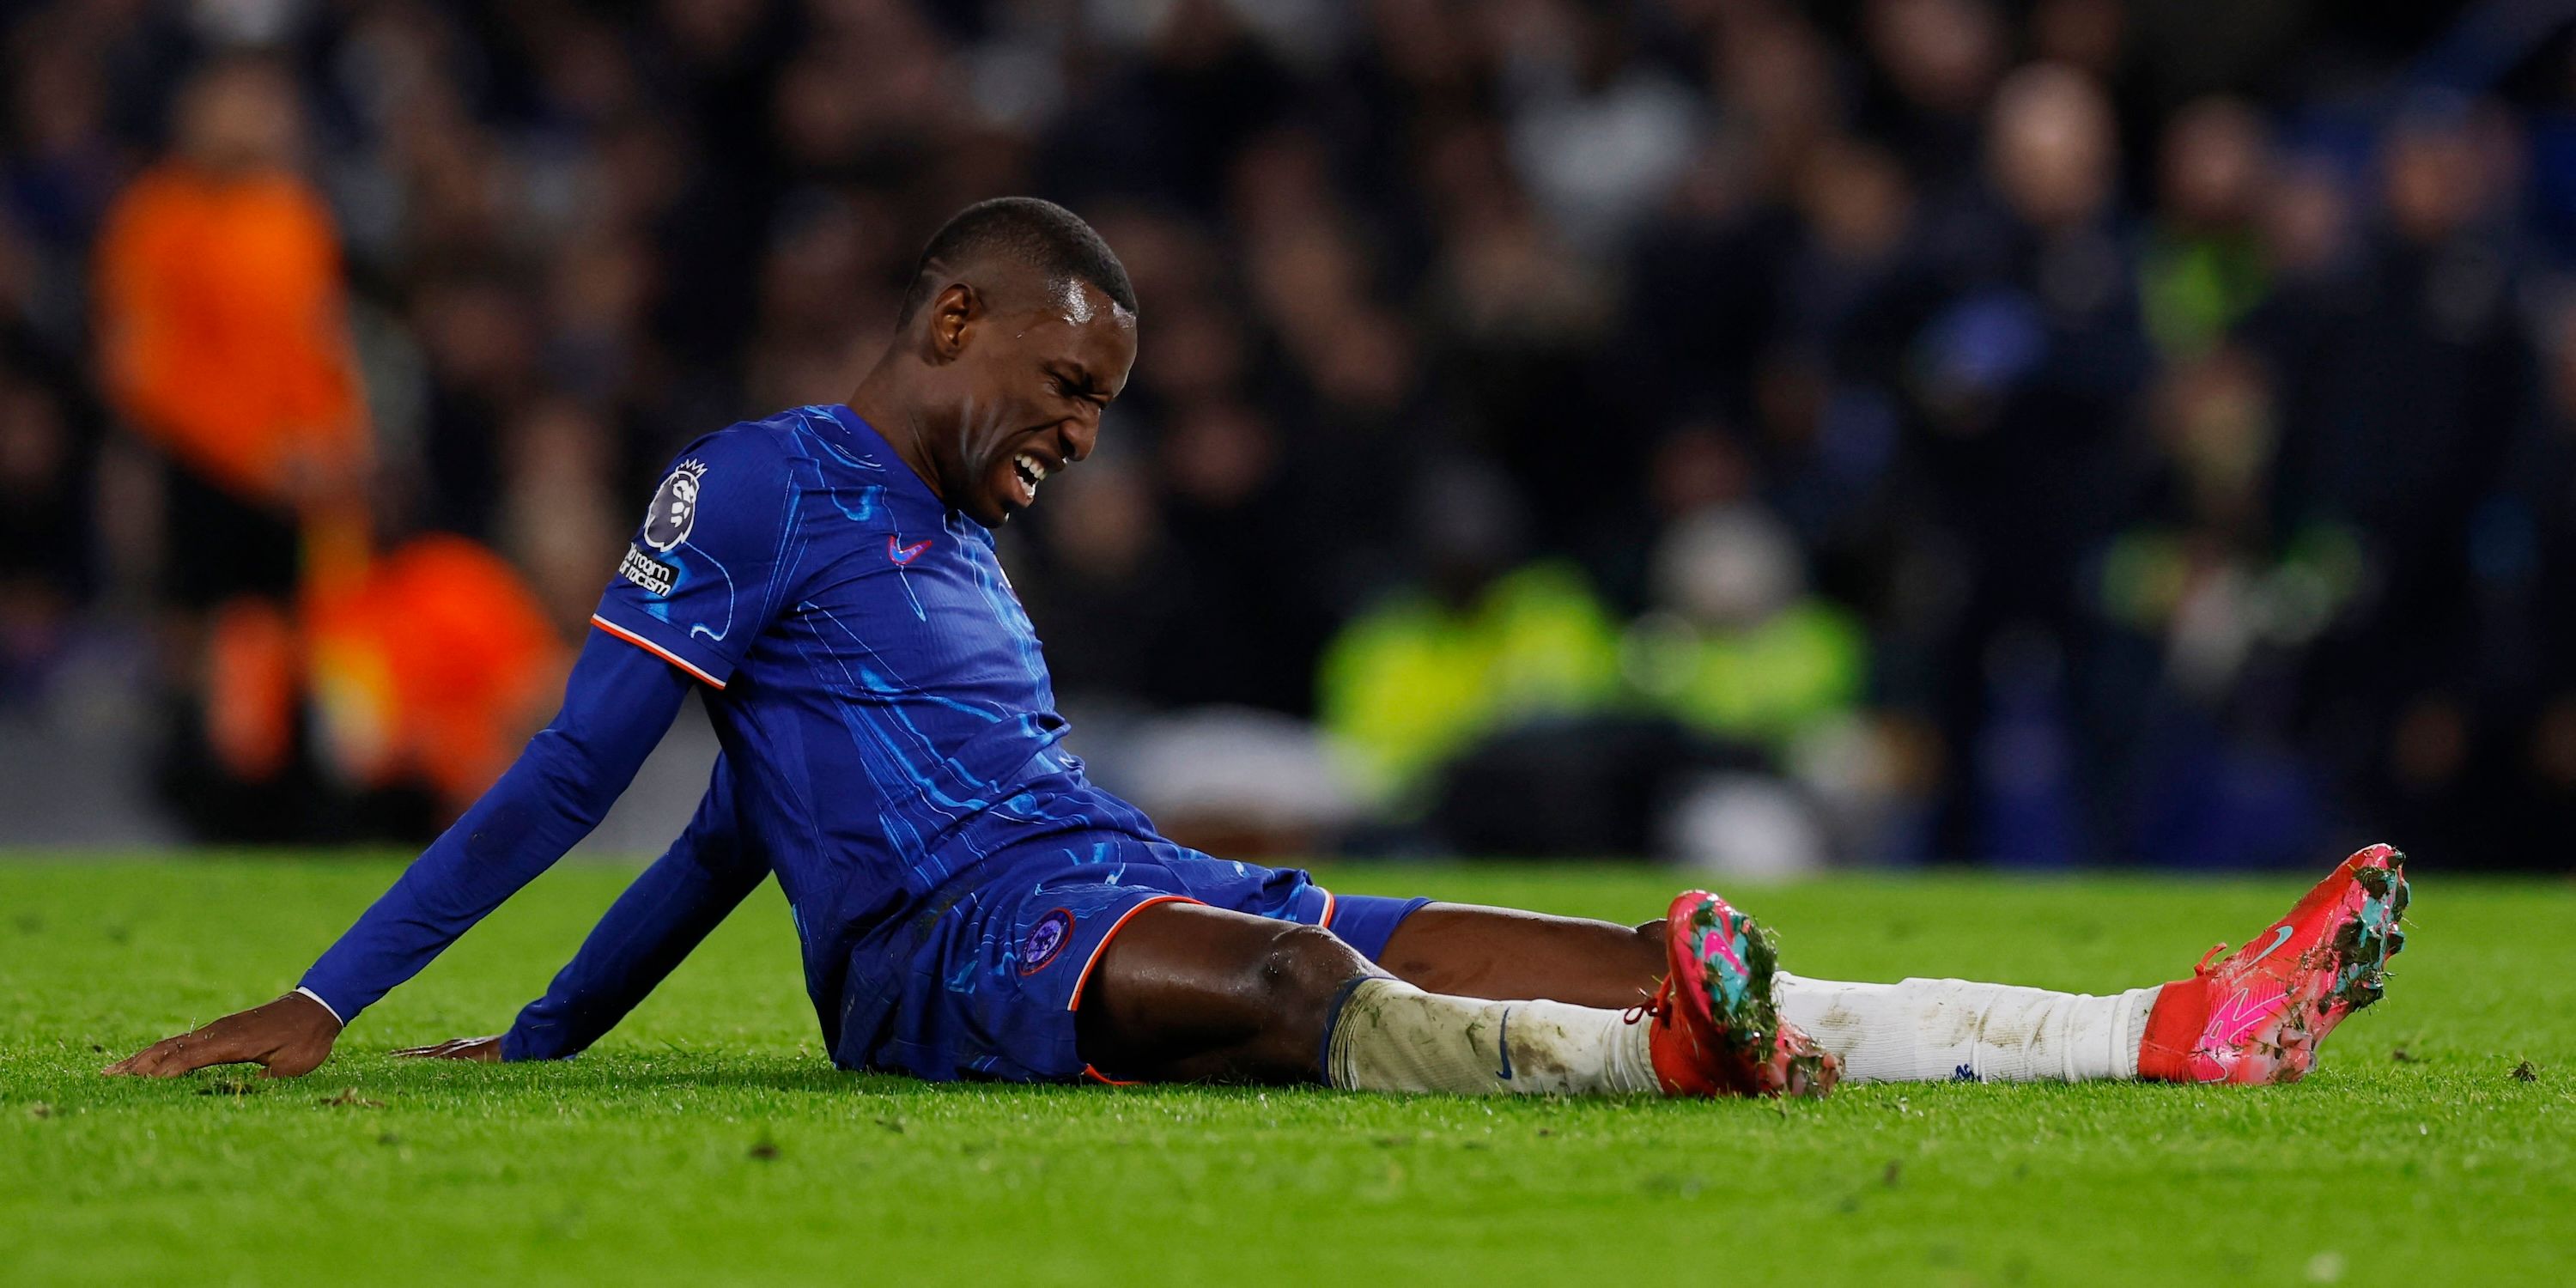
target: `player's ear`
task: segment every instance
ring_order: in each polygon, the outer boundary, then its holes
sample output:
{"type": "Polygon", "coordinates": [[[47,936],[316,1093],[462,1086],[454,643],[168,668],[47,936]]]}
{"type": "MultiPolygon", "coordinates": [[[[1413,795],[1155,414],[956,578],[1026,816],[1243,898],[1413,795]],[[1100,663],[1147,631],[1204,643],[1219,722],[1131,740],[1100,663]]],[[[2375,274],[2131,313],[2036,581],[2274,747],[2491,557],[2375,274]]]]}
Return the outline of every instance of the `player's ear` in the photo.
{"type": "Polygon", "coordinates": [[[974,287],[964,282],[953,282],[940,291],[930,303],[927,333],[933,359],[943,362],[955,359],[963,349],[970,325],[981,318],[985,310],[983,301],[974,287]]]}

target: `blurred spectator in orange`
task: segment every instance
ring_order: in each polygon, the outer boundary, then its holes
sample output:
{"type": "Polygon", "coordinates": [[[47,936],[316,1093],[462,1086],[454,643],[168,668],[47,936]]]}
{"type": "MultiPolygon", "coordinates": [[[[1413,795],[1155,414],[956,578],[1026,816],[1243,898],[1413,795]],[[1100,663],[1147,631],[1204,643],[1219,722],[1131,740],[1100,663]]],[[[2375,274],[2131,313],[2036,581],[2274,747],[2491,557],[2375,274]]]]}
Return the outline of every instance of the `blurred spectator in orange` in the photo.
{"type": "MultiPolygon", "coordinates": [[[[308,838],[416,828],[425,810],[452,815],[494,778],[551,686],[562,646],[543,604],[506,562],[463,537],[420,537],[372,561],[368,496],[374,444],[351,339],[338,233],[322,195],[298,173],[303,124],[298,87],[282,67],[260,56],[232,55],[200,74],[179,96],[171,155],[138,175],[110,208],[97,252],[96,304],[104,385],[118,413],[169,456],[160,573],[174,612],[170,645],[202,681],[194,708],[182,697],[180,758],[194,738],[213,755],[179,791],[215,834],[308,838]],[[305,746],[308,702],[319,737],[305,746]],[[380,796],[417,804],[370,806],[380,796]]],[[[531,418],[522,474],[541,476],[583,450],[586,427],[576,412],[531,418]]],[[[594,549],[609,526],[579,508],[579,485],[547,506],[554,526],[594,549]]],[[[550,585],[563,581],[558,534],[535,526],[519,534],[550,585]]],[[[484,348],[508,343],[508,332],[469,312],[459,318],[484,348]]],[[[597,476],[599,462],[573,460],[573,473],[597,476]]]]}
{"type": "Polygon", "coordinates": [[[316,706],[331,767],[347,787],[376,792],[415,783],[431,793],[441,819],[455,816],[497,778],[560,689],[566,653],[543,604],[511,566],[489,550],[464,538],[435,534],[414,539],[377,561],[363,585],[313,604],[307,625],[316,706]]]}
{"type": "Polygon", "coordinates": [[[345,299],[334,223],[320,195],[296,171],[302,127],[296,86],[283,69],[261,58],[239,57],[217,62],[188,85],[177,104],[173,153],[138,176],[112,203],[98,244],[95,295],[104,389],[119,414],[169,455],[160,575],[176,614],[172,653],[202,667],[203,709],[180,718],[203,736],[221,776],[244,783],[275,783],[294,757],[298,658],[284,603],[308,554],[322,559],[311,571],[346,579],[363,567],[368,426],[345,324],[345,299]],[[202,650],[187,639],[202,625],[202,650]]]}
{"type": "MultiPolygon", "coordinates": [[[[294,82],[266,61],[245,58],[216,65],[187,87],[178,110],[175,153],[136,177],[111,207],[98,251],[98,319],[108,391],[123,416],[169,451],[183,468],[247,505],[272,511],[344,504],[354,496],[369,449],[366,415],[349,345],[337,234],[323,198],[295,171],[300,125],[294,82]]],[[[214,534],[181,532],[173,540],[201,542],[214,534]]]]}

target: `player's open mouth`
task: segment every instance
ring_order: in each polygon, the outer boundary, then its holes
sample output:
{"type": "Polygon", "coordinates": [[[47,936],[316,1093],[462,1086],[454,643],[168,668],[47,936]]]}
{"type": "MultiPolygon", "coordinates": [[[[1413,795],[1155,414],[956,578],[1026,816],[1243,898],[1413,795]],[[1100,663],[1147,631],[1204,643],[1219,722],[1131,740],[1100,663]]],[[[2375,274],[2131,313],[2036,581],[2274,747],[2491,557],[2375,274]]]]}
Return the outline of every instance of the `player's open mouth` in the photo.
{"type": "Polygon", "coordinates": [[[1022,507],[1033,503],[1039,483],[1049,476],[1050,471],[1045,462],[1030,453],[1022,452],[1015,455],[1011,461],[1014,477],[1019,486],[1018,502],[1022,507]]]}

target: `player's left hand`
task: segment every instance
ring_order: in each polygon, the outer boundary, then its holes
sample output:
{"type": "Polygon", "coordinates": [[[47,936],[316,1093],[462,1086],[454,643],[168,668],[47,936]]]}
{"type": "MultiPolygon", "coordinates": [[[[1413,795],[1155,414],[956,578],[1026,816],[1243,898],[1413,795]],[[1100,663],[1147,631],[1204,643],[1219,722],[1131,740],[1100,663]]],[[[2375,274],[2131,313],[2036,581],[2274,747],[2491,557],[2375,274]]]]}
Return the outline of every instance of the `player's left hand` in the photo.
{"type": "Polygon", "coordinates": [[[326,1061],[342,1025],[329,1009],[300,991],[217,1020],[192,1031],[163,1040],[101,1070],[103,1074],[173,1078],[209,1066],[240,1063],[259,1063],[268,1077],[299,1077],[326,1061]]]}
{"type": "Polygon", "coordinates": [[[491,1063],[501,1062],[501,1035],[483,1037],[455,1039],[431,1045],[396,1050],[393,1054],[399,1057],[460,1060],[491,1063]]]}

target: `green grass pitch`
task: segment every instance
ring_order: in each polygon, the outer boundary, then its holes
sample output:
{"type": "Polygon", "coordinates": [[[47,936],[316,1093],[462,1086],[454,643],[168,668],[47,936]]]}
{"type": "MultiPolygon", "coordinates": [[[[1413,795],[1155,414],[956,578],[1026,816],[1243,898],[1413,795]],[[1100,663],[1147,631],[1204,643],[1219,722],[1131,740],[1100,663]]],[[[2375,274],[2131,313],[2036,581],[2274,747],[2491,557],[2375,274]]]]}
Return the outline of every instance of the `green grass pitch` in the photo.
{"type": "MultiPolygon", "coordinates": [[[[920,1282],[1302,1284],[1655,1284],[2571,1283],[2576,1275],[2576,886],[2456,879],[2419,867],[2410,941],[2385,1003],[2345,1025],[2306,1084],[2273,1089],[1949,1084],[1849,1088],[1823,1104],[1400,1100],[1305,1090],[950,1087],[833,1071],[819,1053],[781,900],[768,887],[602,1047],[572,1064],[497,1067],[393,1061],[390,1047],[497,1030],[549,978],[629,872],[571,864],[546,877],[347,1033],[334,1060],[303,1082],[259,1083],[219,1070],[168,1083],[99,1079],[94,1070],[146,1041],[279,992],[397,870],[385,859],[0,860],[0,1283],[920,1282]]],[[[1866,980],[1948,974],[2102,992],[2182,973],[2213,940],[2244,938],[2285,907],[2298,885],[2168,875],[2028,882],[1982,877],[1850,877],[1733,892],[1779,930],[1790,969],[1866,980]]],[[[1658,913],[1678,879],[1637,868],[1352,869],[1326,874],[1341,891],[1414,892],[1634,921],[1658,913]]]]}

